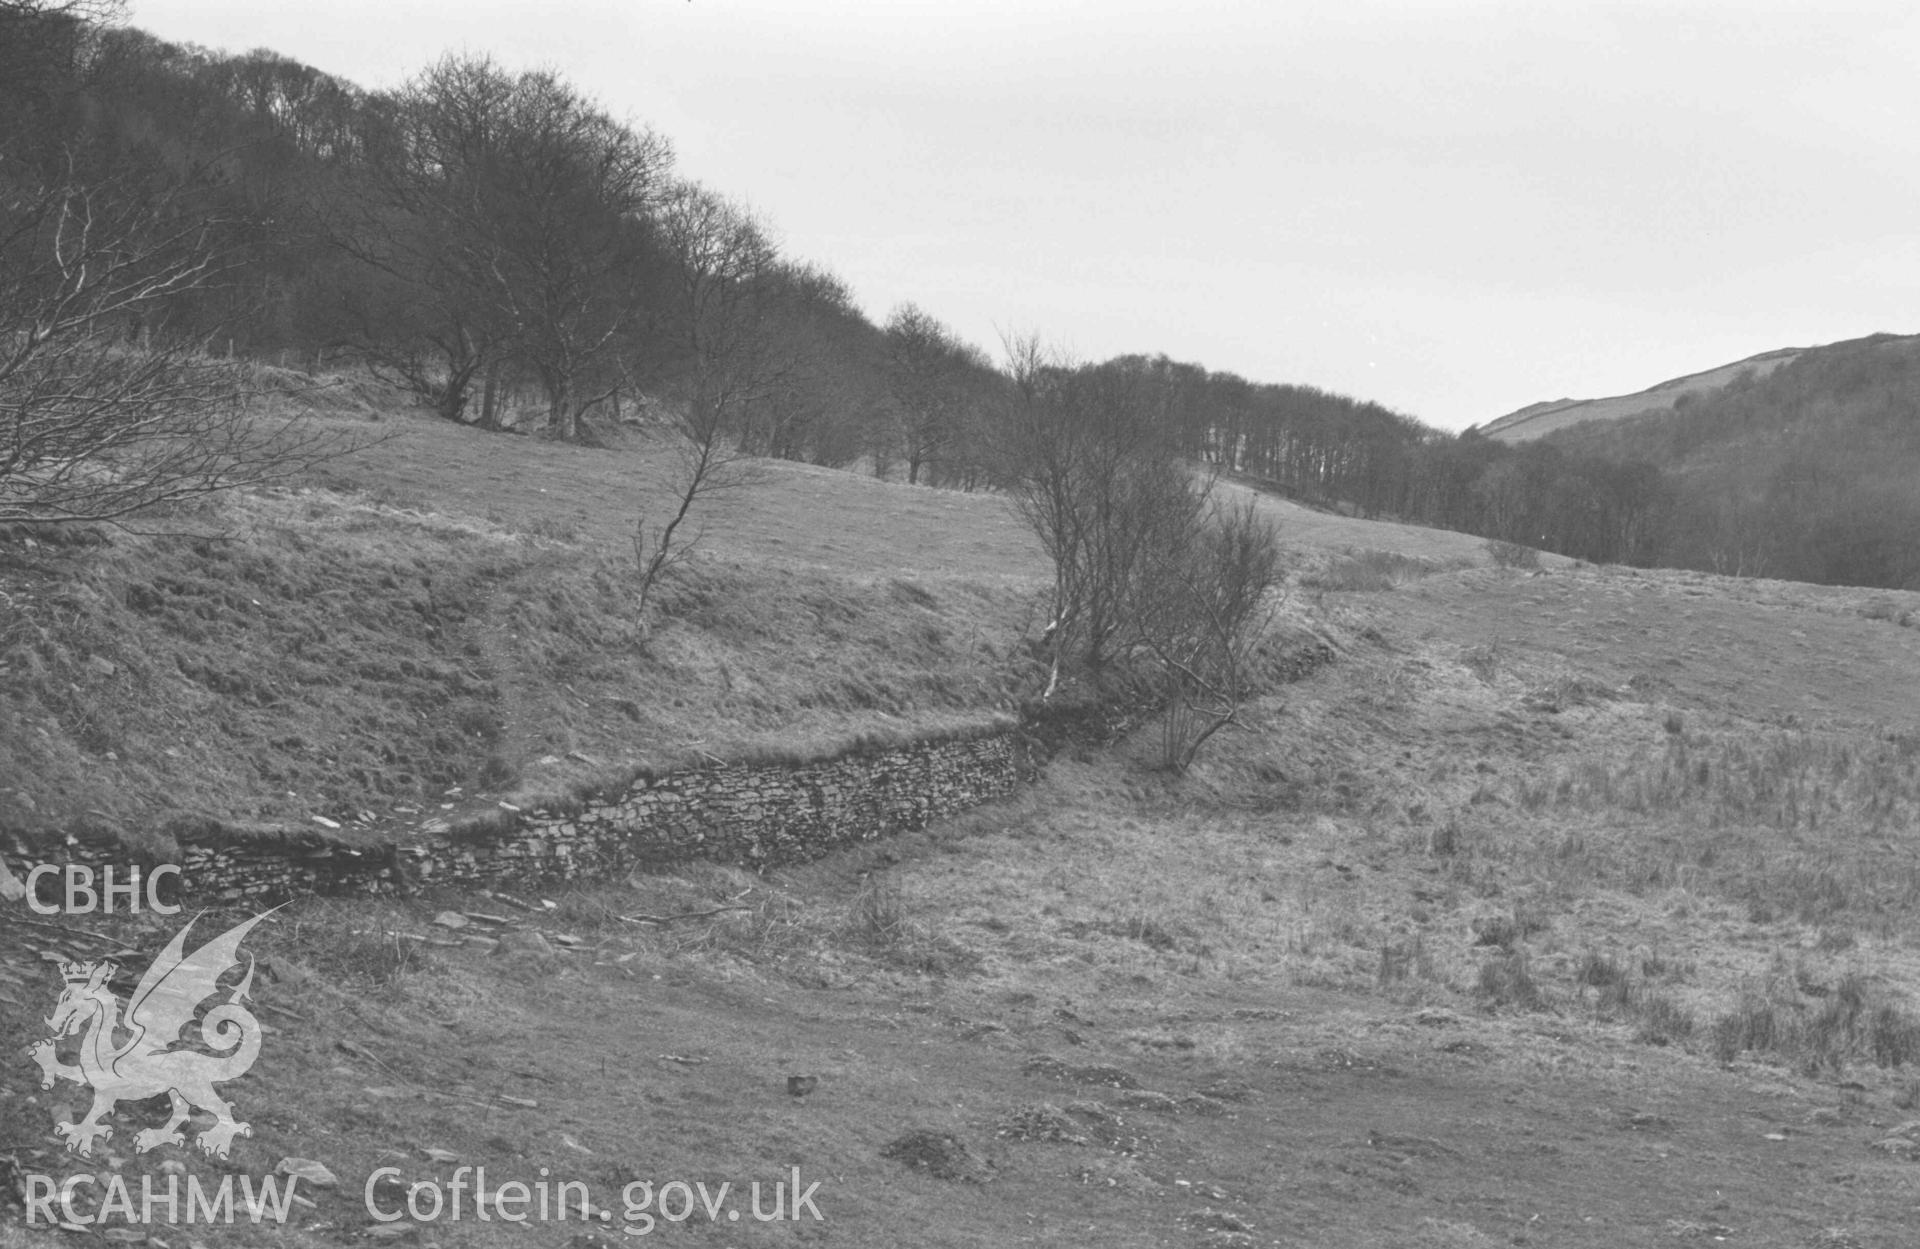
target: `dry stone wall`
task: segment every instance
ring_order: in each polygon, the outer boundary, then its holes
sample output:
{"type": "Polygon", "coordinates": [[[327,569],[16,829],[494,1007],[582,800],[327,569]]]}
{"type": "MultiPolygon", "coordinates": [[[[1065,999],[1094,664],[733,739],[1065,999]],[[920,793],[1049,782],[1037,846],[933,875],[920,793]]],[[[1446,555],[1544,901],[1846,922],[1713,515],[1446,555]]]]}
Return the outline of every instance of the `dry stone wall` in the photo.
{"type": "MultiPolygon", "coordinates": [[[[1003,726],[975,736],[854,752],[809,764],[717,766],[639,778],[625,792],[566,811],[494,811],[477,820],[431,820],[405,838],[379,845],[357,844],[311,831],[234,830],[211,823],[176,829],[183,898],[189,904],[274,901],[306,893],[401,893],[432,885],[529,886],[537,882],[587,878],[699,859],[755,868],[806,861],[845,846],[912,829],[1010,792],[1020,780],[1022,764],[1018,730],[1003,726]]],[[[117,843],[68,837],[63,842],[14,845],[14,861],[126,865],[127,850],[117,843]]]]}
{"type": "MultiPolygon", "coordinates": [[[[640,776],[625,791],[556,810],[488,810],[478,818],[433,819],[387,842],[352,841],[312,830],[238,829],[210,820],[174,824],[167,830],[178,847],[182,903],[274,902],[302,894],[403,893],[434,885],[531,887],[541,882],[590,878],[696,860],[759,868],[806,861],[842,847],[914,829],[1010,792],[1049,754],[1070,742],[1105,742],[1128,730],[1146,710],[1091,702],[976,732],[880,749],[858,749],[819,761],[796,764],[736,764],[640,776]]],[[[131,850],[119,837],[14,837],[0,847],[12,864],[77,863],[124,872],[131,850]]],[[[1313,636],[1284,651],[1272,674],[1281,682],[1299,680],[1336,657],[1326,640],[1313,636]]]]}

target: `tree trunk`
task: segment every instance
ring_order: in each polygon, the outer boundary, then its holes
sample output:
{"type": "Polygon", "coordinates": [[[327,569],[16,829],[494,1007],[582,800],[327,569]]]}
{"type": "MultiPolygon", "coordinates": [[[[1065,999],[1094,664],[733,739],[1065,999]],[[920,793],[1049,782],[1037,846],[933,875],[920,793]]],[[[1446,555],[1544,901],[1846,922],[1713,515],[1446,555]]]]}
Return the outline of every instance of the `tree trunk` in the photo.
{"type": "Polygon", "coordinates": [[[543,379],[548,398],[548,428],[550,436],[560,441],[571,442],[577,441],[578,429],[577,414],[573,408],[569,379],[561,375],[550,373],[543,379]]]}
{"type": "Polygon", "coordinates": [[[489,431],[498,431],[500,427],[499,396],[499,363],[491,361],[486,369],[483,386],[482,405],[479,427],[489,431]]]}
{"type": "Polygon", "coordinates": [[[466,377],[458,372],[451,375],[436,397],[436,407],[440,417],[458,424],[464,415],[466,400],[466,377]]]}

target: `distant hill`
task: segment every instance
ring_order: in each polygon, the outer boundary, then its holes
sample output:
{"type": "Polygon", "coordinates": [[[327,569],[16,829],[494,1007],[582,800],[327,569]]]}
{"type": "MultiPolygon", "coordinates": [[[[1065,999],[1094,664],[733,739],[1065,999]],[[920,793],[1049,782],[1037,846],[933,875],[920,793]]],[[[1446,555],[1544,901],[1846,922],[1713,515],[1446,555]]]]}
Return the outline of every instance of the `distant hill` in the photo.
{"type": "MultiPolygon", "coordinates": [[[[1727,378],[1714,387],[1670,382],[1641,396],[1673,387],[1671,403],[1604,420],[1570,419],[1542,438],[1531,435],[1527,452],[1659,466],[1670,495],[1651,562],[1716,571],[1839,584],[1920,588],[1920,335],[1881,334],[1816,348],[1774,353],[1712,371],[1727,378]]],[[[1624,398],[1585,405],[1626,407],[1624,398]]]]}
{"type": "Polygon", "coordinates": [[[1587,400],[1564,399],[1536,402],[1492,421],[1477,430],[1482,435],[1502,442],[1517,443],[1533,440],[1583,422],[1612,420],[1672,410],[1684,396],[1716,392],[1747,372],[1756,379],[1797,358],[1806,348],[1786,348],[1769,351],[1735,362],[1662,382],[1634,394],[1587,400]]]}

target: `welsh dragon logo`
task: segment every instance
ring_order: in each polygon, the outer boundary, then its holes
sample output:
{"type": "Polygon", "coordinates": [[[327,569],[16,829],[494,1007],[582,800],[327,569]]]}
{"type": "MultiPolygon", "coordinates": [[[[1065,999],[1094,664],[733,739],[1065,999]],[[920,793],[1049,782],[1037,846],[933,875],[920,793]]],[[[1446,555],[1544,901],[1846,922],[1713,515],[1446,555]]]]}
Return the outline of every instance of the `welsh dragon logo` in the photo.
{"type": "Polygon", "coordinates": [[[127,1002],[124,1022],[111,983],[117,964],[91,961],[60,964],[65,987],[47,1024],[52,1035],[26,1050],[43,1071],[42,1089],[63,1078],[94,1089],[91,1111],[80,1122],[55,1122],[70,1151],[90,1157],[96,1140],[111,1139],[114,1129],[106,1120],[120,1100],[140,1100],[166,1093],[172,1114],[165,1126],[137,1131],[134,1140],[138,1153],[166,1144],[185,1145],[184,1126],[195,1108],[211,1113],[216,1121],[196,1134],[197,1145],[209,1156],[227,1159],[234,1136],[251,1136],[249,1124],[235,1121],[232,1105],[217,1094],[213,1085],[240,1077],[253,1065],[261,1046],[261,1027],[245,1005],[255,968],[249,955],[246,976],[200,1020],[200,1038],[212,1053],[176,1048],[182,1029],[193,1021],[201,1005],[217,995],[219,978],[238,963],[238,945],[265,912],[233,928],[185,955],[185,940],[197,919],[188,922],[149,966],[127,1002]],[[55,1051],[59,1042],[82,1031],[77,1066],[60,1062],[55,1051]]]}

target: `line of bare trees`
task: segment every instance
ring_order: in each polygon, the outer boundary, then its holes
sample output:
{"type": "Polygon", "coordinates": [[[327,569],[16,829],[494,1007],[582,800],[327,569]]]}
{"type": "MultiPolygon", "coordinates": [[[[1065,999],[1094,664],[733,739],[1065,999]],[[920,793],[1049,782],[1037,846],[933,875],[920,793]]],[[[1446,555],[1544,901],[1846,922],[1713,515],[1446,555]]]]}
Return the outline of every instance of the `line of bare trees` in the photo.
{"type": "Polygon", "coordinates": [[[359,280],[340,284],[346,340],[362,357],[416,391],[450,420],[466,420],[477,382],[485,387],[477,424],[498,427],[498,384],[512,367],[536,382],[545,400],[547,428],[559,439],[577,440],[582,415],[612,395],[626,369],[622,357],[650,312],[650,299],[665,279],[645,227],[649,213],[667,200],[671,150],[663,138],[616,122],[550,72],[509,73],[484,58],[448,57],[364,112],[362,157],[331,181],[332,196],[315,223],[325,239],[360,265],[359,280]]]}
{"type": "Polygon", "coordinates": [[[1110,362],[1151,392],[1159,421],[1172,431],[1177,453],[1263,483],[1303,502],[1370,517],[1384,517],[1477,533],[1596,561],[1645,562],[1651,556],[1673,492],[1659,470],[1644,458],[1598,456],[1544,443],[1512,447],[1473,434],[1445,434],[1383,407],[1304,386],[1263,384],[1158,357],[1131,356],[1110,362]]]}
{"type": "MultiPolygon", "coordinates": [[[[0,0],[1,191],[11,274],[0,327],[50,323],[38,300],[67,308],[64,356],[18,330],[0,404],[11,403],[11,492],[86,478],[87,455],[49,449],[80,417],[46,405],[86,346],[97,366],[115,365],[118,410],[82,398],[84,411],[143,411],[175,441],[149,440],[147,448],[230,445],[221,465],[244,462],[236,424],[194,431],[178,424],[185,413],[233,413],[245,380],[212,357],[364,362],[449,421],[584,442],[638,419],[711,456],[777,455],[955,489],[1003,489],[1017,482],[995,440],[1021,383],[921,307],[907,303],[875,326],[832,274],[780,254],[769,229],[741,204],[677,178],[666,138],[614,116],[551,72],[510,72],[481,56],[448,56],[392,92],[367,92],[270,52],[228,56],[177,47],[110,23],[109,0],[0,0]],[[97,284],[102,266],[73,263],[106,247],[123,276],[148,273],[136,296],[97,284]],[[147,373],[125,372],[126,351],[105,351],[113,332],[147,350],[147,373]],[[77,291],[49,279],[62,262],[92,285],[77,291]]],[[[1097,383],[1160,431],[1165,453],[1264,481],[1308,502],[1473,531],[1599,560],[1646,560],[1669,487],[1650,466],[1444,435],[1390,410],[1306,387],[1264,385],[1160,357],[1131,357],[1103,364],[1097,383]]],[[[130,492],[113,508],[171,494],[130,492]]],[[[666,535],[670,518],[654,518],[652,543],[666,535]]],[[[235,481],[226,469],[191,480],[235,481]]]]}

